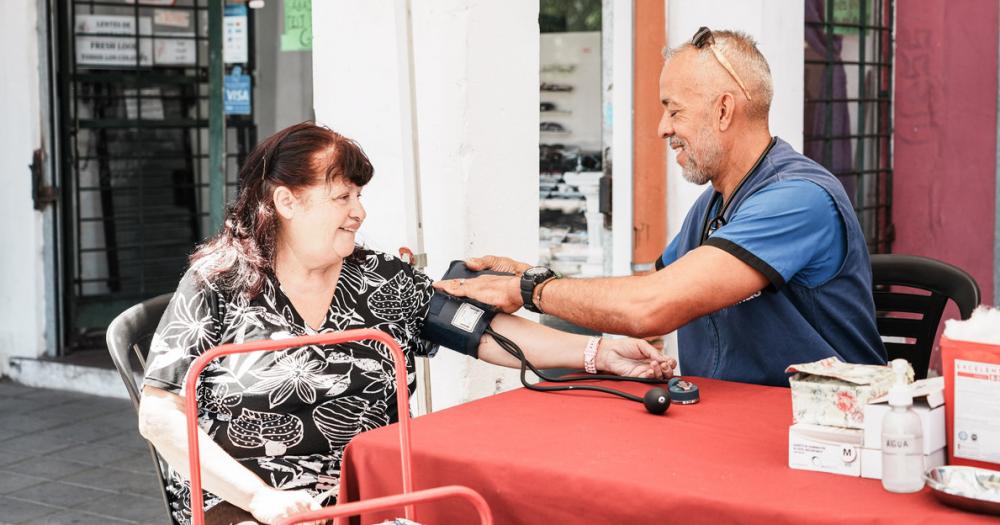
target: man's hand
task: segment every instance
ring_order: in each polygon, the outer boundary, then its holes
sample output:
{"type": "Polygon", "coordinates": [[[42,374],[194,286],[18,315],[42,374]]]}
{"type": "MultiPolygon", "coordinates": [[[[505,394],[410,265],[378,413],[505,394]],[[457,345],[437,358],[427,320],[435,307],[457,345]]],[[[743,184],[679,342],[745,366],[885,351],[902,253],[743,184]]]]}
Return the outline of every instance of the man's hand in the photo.
{"type": "Polygon", "coordinates": [[[604,338],[601,342],[595,359],[598,370],[623,376],[642,377],[661,379],[671,377],[677,362],[672,358],[666,357],[647,342],[641,339],[625,338],[608,339],[604,338]]]}
{"type": "Polygon", "coordinates": [[[526,269],[531,268],[531,265],[501,256],[487,255],[487,256],[471,258],[465,260],[466,266],[473,271],[479,271],[488,270],[500,272],[512,273],[519,277],[526,269]]]}
{"type": "Polygon", "coordinates": [[[484,275],[471,279],[458,279],[438,281],[433,284],[435,288],[456,297],[466,297],[495,306],[505,313],[512,313],[518,310],[523,304],[520,293],[519,277],[498,276],[492,275],[484,275]]]}
{"type": "Polygon", "coordinates": [[[309,493],[303,490],[289,491],[278,490],[271,487],[263,487],[254,493],[247,510],[260,522],[266,524],[271,524],[282,518],[298,513],[313,510],[318,510],[322,508],[319,503],[312,498],[309,493]]]}

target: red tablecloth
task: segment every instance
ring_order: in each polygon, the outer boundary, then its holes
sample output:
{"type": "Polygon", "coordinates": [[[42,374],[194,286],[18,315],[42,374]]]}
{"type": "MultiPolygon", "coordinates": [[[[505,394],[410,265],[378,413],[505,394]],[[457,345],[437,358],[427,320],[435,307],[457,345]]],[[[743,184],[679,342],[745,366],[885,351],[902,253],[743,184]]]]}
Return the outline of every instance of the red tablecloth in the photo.
{"type": "MultiPolygon", "coordinates": [[[[837,525],[860,523],[996,523],[991,517],[962,512],[939,504],[928,489],[914,494],[890,494],[882,489],[880,481],[789,469],[787,465],[787,434],[791,419],[790,396],[787,389],[700,379],[695,379],[701,390],[701,402],[692,406],[673,405],[664,416],[649,415],[640,404],[587,392],[538,393],[520,389],[417,418],[413,423],[414,476],[417,489],[450,484],[465,485],[479,492],[489,502],[497,524],[610,524],[827,523],[837,525]]],[[[342,468],[341,501],[352,501],[401,492],[397,427],[391,426],[360,435],[348,446],[342,468]]],[[[460,502],[418,506],[418,520],[431,524],[475,523],[475,515],[460,502]]],[[[641,395],[647,387],[629,382],[609,385],[641,395]]]]}

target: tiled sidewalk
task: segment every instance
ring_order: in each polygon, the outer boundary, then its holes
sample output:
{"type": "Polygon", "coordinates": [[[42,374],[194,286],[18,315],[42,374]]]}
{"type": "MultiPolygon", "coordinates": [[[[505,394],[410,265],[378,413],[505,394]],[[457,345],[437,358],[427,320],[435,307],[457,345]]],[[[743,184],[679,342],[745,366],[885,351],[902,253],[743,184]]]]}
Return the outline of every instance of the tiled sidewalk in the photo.
{"type": "Polygon", "coordinates": [[[68,524],[167,523],[153,466],[145,444],[137,432],[135,414],[128,401],[62,391],[29,388],[0,379],[0,524],[68,524]]]}

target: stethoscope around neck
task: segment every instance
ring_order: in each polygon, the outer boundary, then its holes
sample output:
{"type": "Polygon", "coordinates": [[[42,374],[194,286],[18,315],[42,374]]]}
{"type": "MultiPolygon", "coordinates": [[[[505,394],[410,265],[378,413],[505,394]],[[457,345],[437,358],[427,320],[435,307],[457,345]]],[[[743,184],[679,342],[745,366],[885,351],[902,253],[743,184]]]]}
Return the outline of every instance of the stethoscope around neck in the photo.
{"type": "Polygon", "coordinates": [[[720,228],[726,225],[728,221],[726,214],[732,204],[736,199],[742,189],[760,165],[776,143],[777,138],[773,136],[768,146],[736,186],[729,200],[724,202],[714,217],[709,220],[708,218],[716,204],[717,200],[722,197],[719,192],[714,193],[707,207],[706,218],[700,239],[699,245],[704,244],[712,234],[720,228]]]}

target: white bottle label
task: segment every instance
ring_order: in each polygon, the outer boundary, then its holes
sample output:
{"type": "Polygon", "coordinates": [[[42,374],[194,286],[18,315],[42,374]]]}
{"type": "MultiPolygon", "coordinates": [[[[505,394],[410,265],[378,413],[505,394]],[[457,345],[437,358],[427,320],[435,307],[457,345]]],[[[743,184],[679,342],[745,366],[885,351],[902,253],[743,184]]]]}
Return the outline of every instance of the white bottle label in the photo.
{"type": "Polygon", "coordinates": [[[887,434],[883,433],[882,440],[882,450],[884,454],[899,455],[922,455],[923,444],[922,437],[902,434],[887,434]]]}

